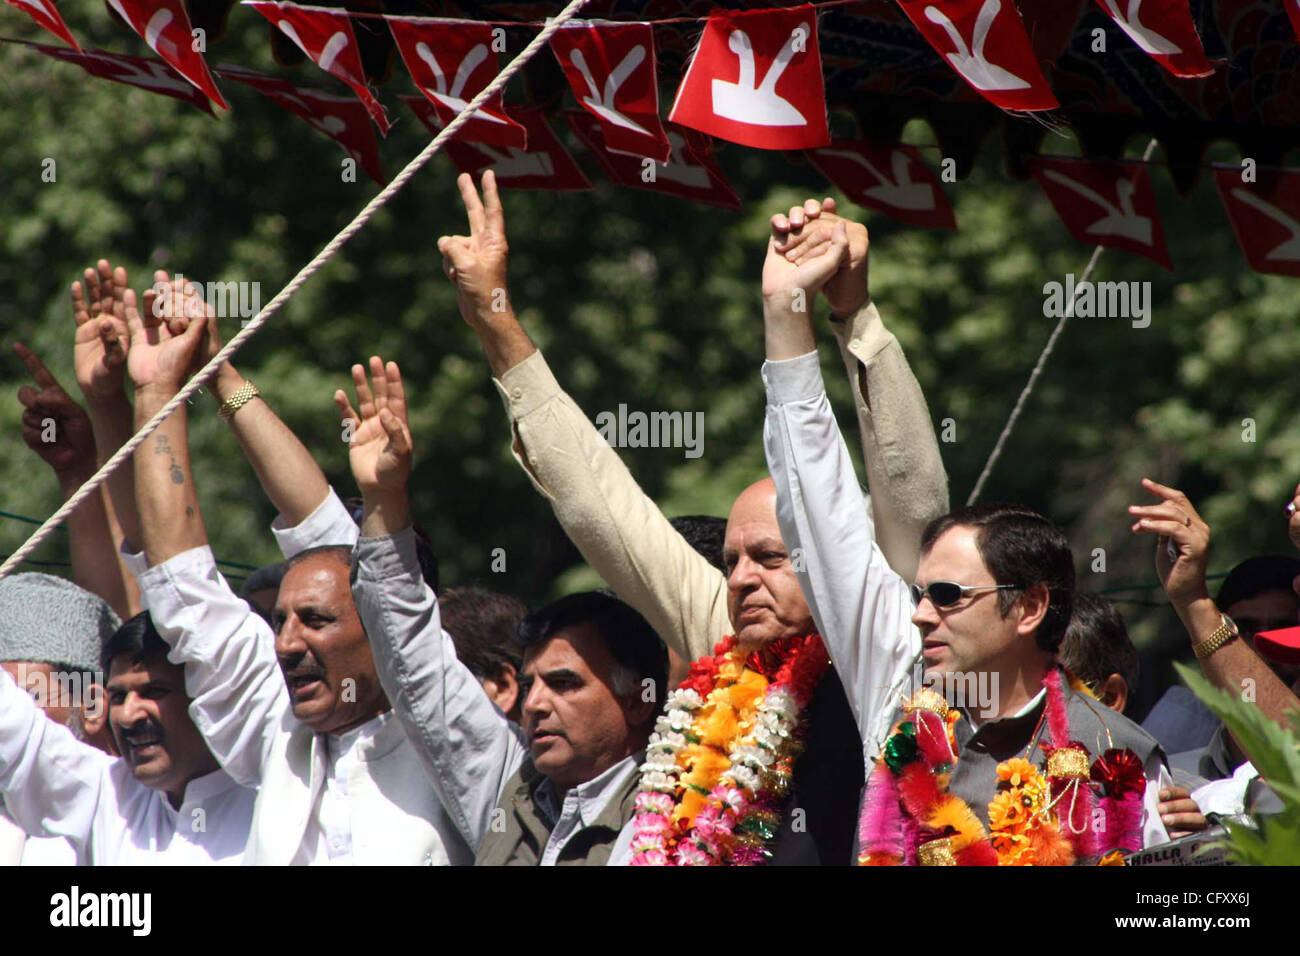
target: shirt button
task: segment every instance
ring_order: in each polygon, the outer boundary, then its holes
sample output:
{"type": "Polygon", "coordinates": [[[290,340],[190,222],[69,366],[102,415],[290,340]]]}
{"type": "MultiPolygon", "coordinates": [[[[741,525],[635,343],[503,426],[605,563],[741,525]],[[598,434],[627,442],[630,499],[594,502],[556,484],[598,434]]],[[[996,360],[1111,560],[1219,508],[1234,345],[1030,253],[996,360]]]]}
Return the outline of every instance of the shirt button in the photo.
{"type": "Polygon", "coordinates": [[[850,348],[856,349],[860,347],[862,343],[860,338],[855,338],[850,341],[850,348]]]}
{"type": "Polygon", "coordinates": [[[523,396],[522,389],[517,387],[511,390],[511,395],[512,401],[518,402],[523,396]]]}

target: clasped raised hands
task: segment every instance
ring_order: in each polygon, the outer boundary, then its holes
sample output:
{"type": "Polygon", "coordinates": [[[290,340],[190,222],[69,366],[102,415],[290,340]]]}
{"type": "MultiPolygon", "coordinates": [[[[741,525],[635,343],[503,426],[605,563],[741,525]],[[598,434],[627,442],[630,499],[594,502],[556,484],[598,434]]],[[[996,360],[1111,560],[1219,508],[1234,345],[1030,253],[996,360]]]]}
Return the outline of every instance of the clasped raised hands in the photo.
{"type": "Polygon", "coordinates": [[[205,356],[203,348],[208,337],[209,325],[215,322],[211,310],[200,299],[192,286],[159,270],[155,275],[155,285],[144,293],[144,309],[138,309],[134,290],[124,290],[124,312],[130,332],[130,348],[127,358],[128,373],[136,388],[170,394],[176,393],[205,356]]]}
{"type": "Polygon", "coordinates": [[[785,295],[797,288],[808,294],[821,290],[834,313],[845,316],[857,311],[868,299],[867,271],[869,240],[867,227],[837,215],[835,200],[828,198],[818,202],[810,198],[802,206],[792,207],[788,215],[776,214],[770,220],[771,232],[767,259],[764,264],[763,289],[765,297],[785,295]],[[815,261],[829,253],[832,258],[819,262],[815,261]],[[836,238],[842,235],[844,245],[836,238]]]}

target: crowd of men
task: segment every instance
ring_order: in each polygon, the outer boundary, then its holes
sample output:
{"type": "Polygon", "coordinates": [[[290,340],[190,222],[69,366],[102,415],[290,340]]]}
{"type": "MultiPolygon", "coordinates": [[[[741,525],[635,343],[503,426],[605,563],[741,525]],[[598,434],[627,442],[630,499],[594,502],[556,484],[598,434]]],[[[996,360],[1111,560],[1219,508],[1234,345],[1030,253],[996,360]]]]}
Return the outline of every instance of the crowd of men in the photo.
{"type": "MultiPolygon", "coordinates": [[[[442,237],[437,247],[505,405],[513,455],[607,589],[570,595],[533,610],[519,597],[476,587],[439,590],[436,549],[413,521],[407,487],[420,436],[411,434],[400,367],[377,356],[352,367],[353,393],[336,392],[358,499],[340,498],[306,448],[229,362],[208,385],[278,516],[270,529],[285,558],[232,590],[211,551],[191,467],[184,403],[68,519],[74,581],[27,572],[0,581],[0,863],[233,864],[617,865],[674,862],[849,864],[868,857],[869,781],[905,763],[899,730],[918,709],[939,713],[950,735],[936,787],[968,804],[983,834],[1017,756],[1057,779],[1047,740],[1063,726],[1088,759],[1122,751],[1140,763],[1139,848],[1205,829],[1221,817],[1266,813],[1279,804],[1230,733],[1182,687],[1170,691],[1141,726],[1123,715],[1138,690],[1138,655],[1114,606],[1077,588],[1070,544],[1049,518],[1015,505],[949,508],[947,482],[925,397],[867,290],[868,231],[816,200],[773,216],[762,278],[767,475],[756,474],[725,517],[666,518],[562,386],[510,307],[504,213],[492,173],[459,179],[470,235],[442,237]],[[819,294],[851,385],[868,488],[864,495],[823,386],[813,315],[819,294]],[[948,690],[973,674],[979,697],[925,702],[921,688],[948,690]],[[729,806],[744,824],[723,827],[729,806]]],[[[75,368],[84,407],[66,393],[33,352],[15,345],[35,383],[20,390],[26,443],[52,467],[67,498],[221,347],[215,315],[188,284],[161,271],[138,298],[124,270],[101,261],[72,286],[75,368]]],[[[1205,579],[1210,530],[1183,493],[1148,480],[1129,514],[1134,534],[1152,536],[1160,579],[1208,679],[1232,691],[1252,680],[1258,707],[1279,722],[1300,705],[1300,645],[1278,630],[1297,626],[1300,558],[1261,556],[1237,566],[1213,599],[1205,579]]],[[[963,848],[961,824],[907,839],[945,845],[900,853],[899,863],[947,860],[963,848]]],[[[1073,824],[1063,801],[1038,816],[1073,824]]]]}

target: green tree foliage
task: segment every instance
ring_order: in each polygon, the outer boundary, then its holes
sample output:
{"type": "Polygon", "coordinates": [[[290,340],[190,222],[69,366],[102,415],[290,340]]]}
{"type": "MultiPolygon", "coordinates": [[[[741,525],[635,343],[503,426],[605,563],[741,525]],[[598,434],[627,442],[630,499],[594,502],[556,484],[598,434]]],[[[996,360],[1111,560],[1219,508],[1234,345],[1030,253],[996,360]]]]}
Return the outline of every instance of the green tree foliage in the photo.
{"type": "Polygon", "coordinates": [[[1230,823],[1226,842],[1234,859],[1242,865],[1294,865],[1300,862],[1300,740],[1294,728],[1300,729],[1300,713],[1291,713],[1292,727],[1282,727],[1263,714],[1255,704],[1214,686],[1195,670],[1178,665],[1178,673],[1202,702],[1224,722],[1260,774],[1283,803],[1283,811],[1258,818],[1259,829],[1230,823]]]}
{"type": "MultiPolygon", "coordinates": [[[[1028,502],[1066,525],[1077,548],[1083,587],[1153,584],[1150,541],[1133,539],[1123,506],[1144,499],[1137,482],[1145,474],[1186,489],[1214,529],[1216,570],[1255,552],[1286,550],[1281,509],[1300,474],[1300,426],[1290,413],[1297,397],[1295,285],[1247,271],[1207,174],[1187,198],[1154,171],[1176,273],[1119,252],[1104,252],[1094,279],[1152,282],[1151,327],[1116,318],[1072,320],[983,496],[1028,502]],[[1094,548],[1106,549],[1106,573],[1091,572],[1094,548]],[[1241,440],[1245,418],[1255,420],[1255,441],[1241,440]]],[[[202,280],[259,282],[265,303],[377,190],[370,181],[342,182],[338,147],[245,86],[222,84],[234,111],[214,120],[178,102],[97,79],[18,45],[0,44],[0,223],[0,340],[27,342],[72,387],[67,284],[101,254],[127,266],[138,289],[159,266],[202,280]],[[44,158],[57,161],[57,182],[40,179],[44,158]]],[[[763,474],[760,312],[757,291],[768,216],[828,187],[799,157],[719,144],[719,160],[745,204],[740,215],[608,184],[590,157],[580,157],[597,187],[586,194],[508,193],[513,302],[562,382],[590,415],[619,407],[705,413],[704,455],[688,460],[679,448],[626,450],[629,467],[667,513],[725,513],[736,492],[763,474]]],[[[465,231],[449,159],[439,156],[247,345],[236,363],[315,452],[340,491],[351,493],[344,446],[330,399],[352,363],[376,353],[399,360],[411,386],[419,462],[413,481],[417,513],[436,543],[448,584],[477,580],[537,601],[575,584],[578,557],[510,454],[505,416],[474,337],[460,320],[434,244],[439,234],[465,231]],[[495,548],[506,550],[507,572],[490,571],[495,548]]],[[[872,214],[872,293],[913,363],[937,426],[952,418],[956,440],[942,445],[955,504],[964,502],[1055,320],[1043,315],[1043,284],[1081,273],[1091,250],[1072,241],[1035,184],[1009,179],[991,142],[971,178],[947,186],[962,229],[927,233],[872,214]]],[[[256,565],[274,559],[269,507],[206,396],[190,411],[200,492],[215,551],[228,560],[256,565]]],[[[20,442],[18,403],[0,402],[0,509],[43,517],[59,504],[53,476],[20,442]]],[[[264,22],[236,6],[225,38],[209,38],[208,59],[273,72],[264,22]]],[[[423,128],[394,99],[410,82],[397,70],[382,94],[398,124],[380,150],[393,173],[427,141],[423,128]]],[[[143,43],[95,9],[64,11],[85,46],[145,54],[143,43]]],[[[1150,642],[1173,622],[1158,590],[1127,593],[1155,606],[1124,605],[1139,639],[1150,642]]],[[[833,399],[854,436],[847,384],[827,331],[822,354],[833,399]]],[[[343,88],[308,63],[290,74],[297,83],[338,92],[343,88]]],[[[12,551],[31,530],[21,522],[0,519],[0,554],[12,551]]],[[[11,397],[21,381],[22,366],[6,353],[0,360],[0,380],[11,397]]],[[[45,42],[14,10],[4,32],[45,42]]],[[[66,561],[66,540],[56,536],[36,557],[66,561]]],[[[933,143],[924,124],[912,124],[908,141],[933,143]]],[[[1052,152],[1076,153],[1072,141],[1048,140],[1052,152]]]]}

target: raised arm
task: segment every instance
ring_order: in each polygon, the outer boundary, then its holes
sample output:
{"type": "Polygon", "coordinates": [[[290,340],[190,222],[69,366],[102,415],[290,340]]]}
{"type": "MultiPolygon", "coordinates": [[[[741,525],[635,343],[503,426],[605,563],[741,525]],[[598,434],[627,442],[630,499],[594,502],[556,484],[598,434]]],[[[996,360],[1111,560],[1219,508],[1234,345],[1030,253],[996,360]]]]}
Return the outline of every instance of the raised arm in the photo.
{"type": "Polygon", "coordinates": [[[801,587],[850,699],[866,751],[874,756],[886,736],[893,703],[908,677],[921,643],[910,621],[911,604],[906,583],[891,570],[873,541],[870,523],[846,445],[840,435],[824,389],[807,303],[845,257],[849,241],[843,223],[836,223],[828,250],[797,265],[775,250],[782,233],[775,222],[763,273],[763,304],[767,360],[762,370],[769,399],[764,439],[769,468],[777,488],[777,516],[786,545],[802,554],[801,587]]]}
{"type": "Polygon", "coordinates": [[[49,719],[4,669],[0,669],[0,794],[14,822],[30,835],[43,837],[60,836],[69,839],[77,848],[78,858],[84,861],[97,811],[113,800],[110,770],[116,760],[91,745],[77,740],[71,731],[49,719]]]}
{"type": "MultiPolygon", "coordinates": [[[[135,474],[142,543],[149,568],[139,576],[142,592],[158,632],[171,647],[170,659],[186,666],[186,686],[192,700],[190,712],[214,755],[237,782],[256,787],[289,702],[268,625],[229,589],[211,554],[191,472],[186,427],[186,409],[183,404],[137,449],[135,474]]],[[[142,316],[135,310],[132,293],[128,292],[131,345],[128,368],[136,387],[136,421],[143,425],[179,391],[202,346],[206,323],[190,323],[183,333],[175,334],[150,311],[142,316]]],[[[180,298],[179,287],[169,293],[180,298]]]]}
{"type": "MultiPolygon", "coordinates": [[[[85,411],[71,398],[39,358],[19,342],[13,349],[30,372],[36,385],[19,388],[18,397],[24,408],[22,420],[24,442],[54,470],[64,502],[68,500],[96,470],[96,451],[91,422],[85,411]]],[[[118,556],[118,542],[114,542],[103,492],[90,495],[68,518],[67,523],[73,578],[83,588],[102,597],[123,620],[132,617],[139,605],[138,591],[132,579],[128,588],[118,556]]]]}
{"type": "Polygon", "coordinates": [[[640,487],[582,410],[564,393],[514,314],[506,288],[507,247],[503,212],[492,172],[483,175],[483,201],[467,174],[458,180],[469,218],[471,236],[442,237],[438,244],[448,276],[457,286],[462,316],[480,338],[511,421],[514,453],[535,486],[550,502],[558,520],[581,554],[623,600],[640,612],[669,645],[688,661],[712,652],[713,645],[730,631],[725,577],[679,535],[640,487]]]}
{"type": "Polygon", "coordinates": [[[436,597],[424,581],[416,555],[407,490],[413,451],[399,366],[374,358],[370,360],[371,383],[360,364],[352,369],[359,410],[354,410],[344,391],[336,392],[335,401],[343,420],[354,425],[348,457],[364,502],[363,529],[354,553],[353,597],[372,648],[381,684],[442,803],[469,844],[476,849],[487,831],[502,788],[522,762],[526,753],[517,728],[491,702],[471,672],[458,661],[451,638],[442,630],[436,597]]]}
{"type": "MultiPolygon", "coordinates": [[[[279,513],[277,527],[299,526],[325,502],[330,490],[324,473],[305,446],[247,380],[228,361],[223,363],[209,386],[264,491],[279,513]]],[[[174,316],[171,297],[162,297],[159,310],[174,330],[183,329],[192,321],[201,319],[207,323],[207,359],[215,356],[222,346],[217,318],[212,307],[198,296],[195,287],[187,282],[183,291],[184,314],[174,316]]],[[[155,275],[155,290],[161,292],[173,282],[167,272],[159,270],[155,275]]]]}
{"type": "MultiPolygon", "coordinates": [[[[124,387],[126,359],[131,337],[126,316],[127,271],[121,267],[114,268],[103,258],[94,269],[86,268],[83,281],[71,284],[71,300],[75,325],[74,364],[78,385],[85,400],[94,435],[98,466],[115,453],[133,434],[133,409],[124,387]]],[[[134,499],[133,460],[126,460],[104,483],[109,525],[116,547],[134,551],[139,545],[139,522],[134,499]]],[[[134,612],[140,609],[134,577],[118,562],[134,612]]]]}
{"type": "MultiPolygon", "coordinates": [[[[1167,596],[1188,634],[1203,673],[1215,686],[1237,695],[1252,680],[1256,703],[1262,713],[1283,726],[1288,726],[1288,714],[1300,713],[1300,700],[1246,641],[1235,637],[1211,649],[1203,643],[1211,638],[1222,639],[1227,633],[1221,629],[1226,619],[1209,594],[1206,578],[1210,530],[1183,492],[1143,478],[1142,488],[1160,500],[1157,504],[1129,506],[1128,512],[1134,520],[1131,530],[1136,534],[1156,534],[1156,569],[1167,596]]],[[[1246,756],[1232,739],[1235,756],[1246,756]]]]}
{"type": "MultiPolygon", "coordinates": [[[[839,269],[821,289],[832,311],[830,321],[852,388],[874,520],[875,540],[893,569],[907,582],[915,577],[924,526],[949,510],[947,479],[927,403],[895,336],[886,328],[868,292],[869,238],[865,226],[844,219],[850,248],[839,269]]],[[[773,224],[782,235],[774,250],[799,264],[815,253],[839,218],[833,198],[818,203],[814,199],[792,210],[789,216],[775,216],[773,224]]]]}

